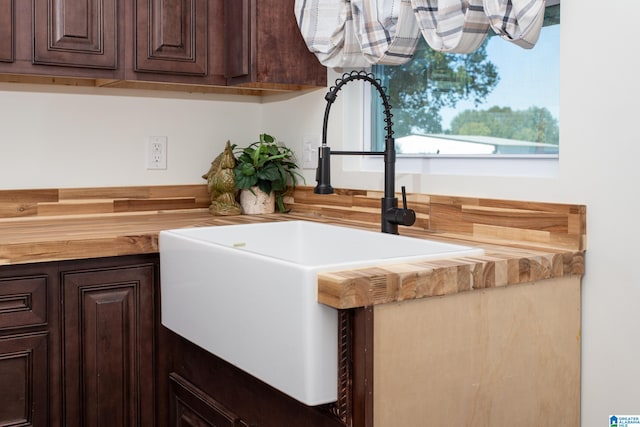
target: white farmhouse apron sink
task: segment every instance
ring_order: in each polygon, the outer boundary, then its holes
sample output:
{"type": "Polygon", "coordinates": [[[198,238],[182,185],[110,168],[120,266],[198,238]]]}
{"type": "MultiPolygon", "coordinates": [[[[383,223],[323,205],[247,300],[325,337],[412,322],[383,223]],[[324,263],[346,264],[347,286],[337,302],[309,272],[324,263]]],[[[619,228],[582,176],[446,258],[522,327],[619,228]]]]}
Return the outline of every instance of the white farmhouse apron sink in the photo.
{"type": "Polygon", "coordinates": [[[162,322],[166,327],[199,346],[307,405],[319,405],[337,400],[337,310],[317,302],[317,272],[345,270],[375,265],[437,259],[482,254],[482,249],[433,241],[305,221],[280,222],[192,228],[162,231],[159,238],[161,266],[162,322]]]}

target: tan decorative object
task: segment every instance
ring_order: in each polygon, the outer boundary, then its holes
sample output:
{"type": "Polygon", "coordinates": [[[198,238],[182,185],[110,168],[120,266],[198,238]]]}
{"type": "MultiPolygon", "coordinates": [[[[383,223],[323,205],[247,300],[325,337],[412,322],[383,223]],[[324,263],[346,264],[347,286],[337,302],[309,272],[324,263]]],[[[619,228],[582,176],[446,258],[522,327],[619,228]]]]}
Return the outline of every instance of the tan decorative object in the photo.
{"type": "Polygon", "coordinates": [[[256,186],[255,186],[250,189],[243,189],[240,193],[240,204],[244,214],[259,214],[274,213],[275,209],[275,194],[273,191],[267,194],[261,190],[256,186]]]}
{"type": "Polygon", "coordinates": [[[224,151],[214,159],[208,172],[201,177],[207,180],[207,185],[211,203],[209,210],[213,215],[237,215],[241,214],[241,209],[236,199],[235,179],[233,170],[236,165],[236,161],[231,146],[230,141],[227,141],[224,151]]]}

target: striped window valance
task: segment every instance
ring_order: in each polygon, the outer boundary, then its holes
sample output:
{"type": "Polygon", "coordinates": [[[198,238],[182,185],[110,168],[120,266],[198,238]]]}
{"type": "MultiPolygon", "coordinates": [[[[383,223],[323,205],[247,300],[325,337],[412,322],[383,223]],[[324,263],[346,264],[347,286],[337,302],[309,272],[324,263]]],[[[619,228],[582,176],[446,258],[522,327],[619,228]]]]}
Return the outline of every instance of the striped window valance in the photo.
{"type": "Polygon", "coordinates": [[[332,68],[360,68],[375,64],[400,65],[411,59],[421,34],[432,49],[443,52],[470,53],[478,49],[491,29],[504,39],[524,48],[532,48],[537,41],[544,15],[545,0],[295,0],[295,12],[299,28],[309,50],[316,54],[322,64],[332,68]]]}

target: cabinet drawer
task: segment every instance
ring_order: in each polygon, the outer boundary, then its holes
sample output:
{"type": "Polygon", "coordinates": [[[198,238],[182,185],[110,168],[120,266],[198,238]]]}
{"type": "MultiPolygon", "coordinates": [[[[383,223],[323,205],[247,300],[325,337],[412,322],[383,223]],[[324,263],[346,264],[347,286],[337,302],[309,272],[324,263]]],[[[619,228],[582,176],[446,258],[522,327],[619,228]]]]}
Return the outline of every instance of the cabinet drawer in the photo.
{"type": "Polygon", "coordinates": [[[22,277],[0,278],[0,331],[8,329],[33,326],[47,325],[47,288],[48,278],[45,274],[41,276],[28,276],[22,277]]]}
{"type": "Polygon", "coordinates": [[[233,427],[247,427],[247,424],[236,415],[199,389],[176,373],[171,373],[169,377],[170,389],[170,423],[171,427],[176,426],[185,427],[208,426],[233,427]]]}

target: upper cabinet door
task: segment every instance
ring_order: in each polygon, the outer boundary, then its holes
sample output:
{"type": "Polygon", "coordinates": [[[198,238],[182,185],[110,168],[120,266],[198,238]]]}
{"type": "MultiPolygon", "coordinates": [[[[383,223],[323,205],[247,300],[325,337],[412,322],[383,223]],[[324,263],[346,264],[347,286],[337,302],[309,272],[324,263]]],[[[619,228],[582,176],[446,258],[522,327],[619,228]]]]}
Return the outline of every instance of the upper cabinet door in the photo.
{"type": "Polygon", "coordinates": [[[207,76],[208,52],[208,0],[138,0],[136,4],[136,37],[135,72],[148,72],[178,74],[194,76],[207,76]]]}
{"type": "Polygon", "coordinates": [[[118,10],[117,0],[34,0],[34,63],[106,69],[116,69],[118,65],[118,10]]]}
{"type": "Polygon", "coordinates": [[[14,15],[13,6],[14,0],[0,0],[0,61],[7,62],[12,62],[14,57],[13,52],[14,15]]]}
{"type": "Polygon", "coordinates": [[[285,88],[326,86],[327,78],[327,70],[307,48],[298,28],[294,10],[294,0],[225,0],[225,76],[229,85],[239,85],[262,88],[285,88]]]}

